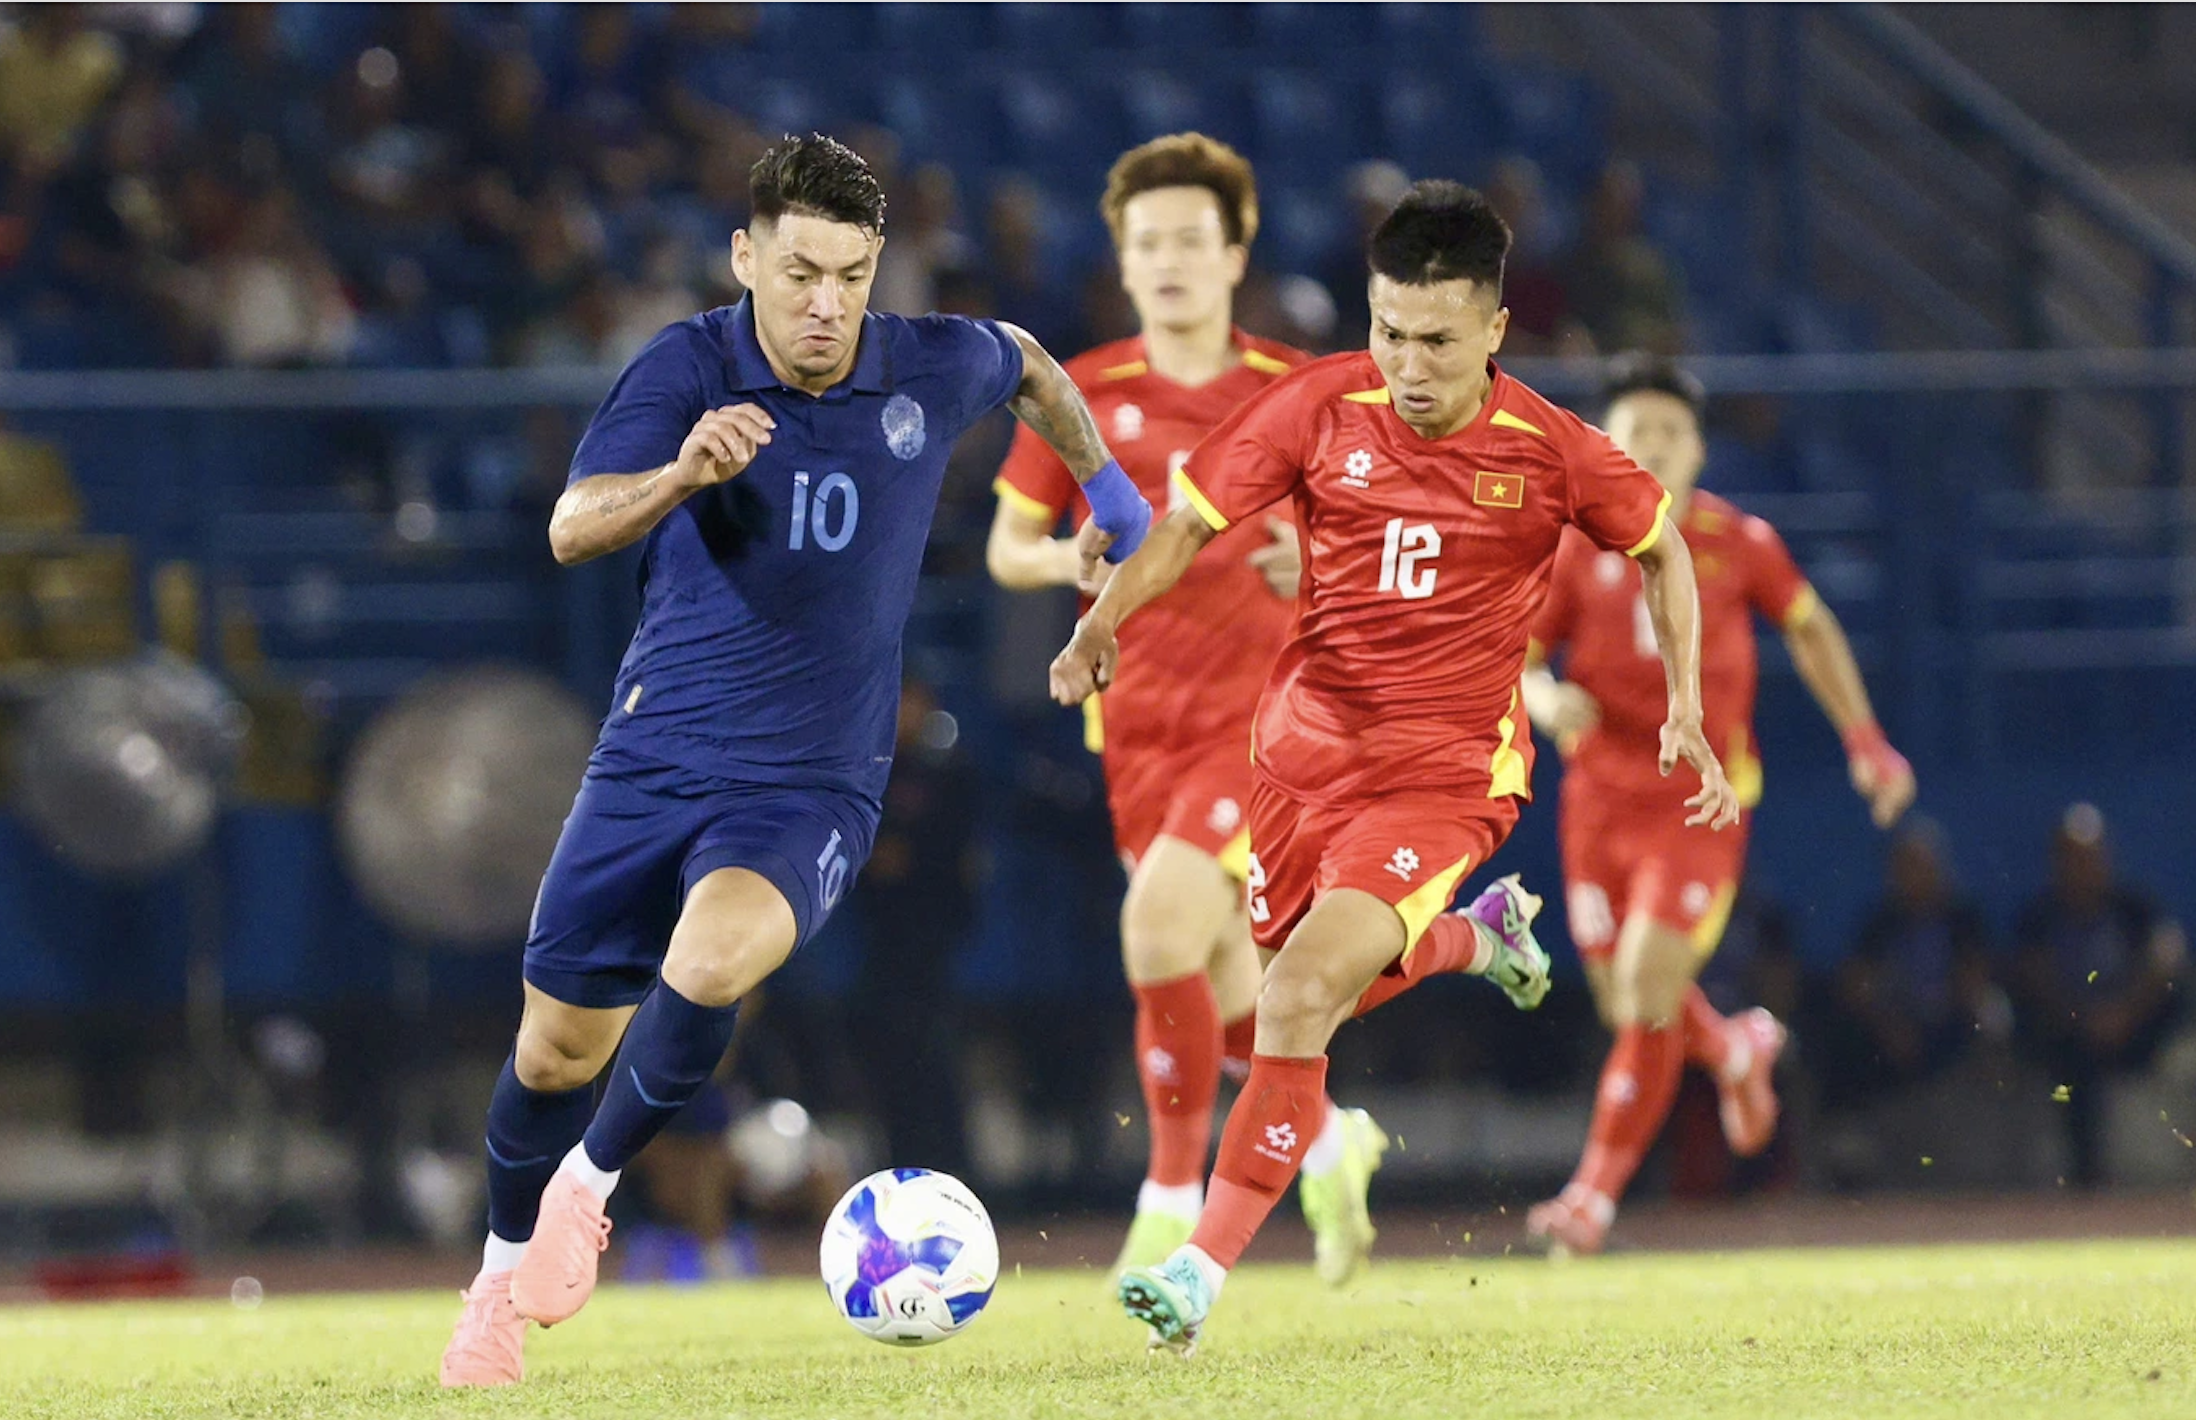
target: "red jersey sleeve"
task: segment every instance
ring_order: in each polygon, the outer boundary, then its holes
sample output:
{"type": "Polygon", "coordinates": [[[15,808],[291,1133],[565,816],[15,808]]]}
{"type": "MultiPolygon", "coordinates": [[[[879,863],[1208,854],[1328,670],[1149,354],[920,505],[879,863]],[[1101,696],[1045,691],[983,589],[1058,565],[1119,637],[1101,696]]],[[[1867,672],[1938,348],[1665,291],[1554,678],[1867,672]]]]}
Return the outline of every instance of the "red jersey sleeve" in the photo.
{"type": "Polygon", "coordinates": [[[1175,486],[1216,532],[1292,494],[1301,481],[1312,428],[1323,402],[1306,398],[1307,392],[1297,377],[1283,377],[1243,403],[1198,443],[1185,464],[1173,474],[1175,486]]]}
{"type": "Polygon", "coordinates": [[[1073,503],[1079,489],[1072,473],[1046,441],[1027,425],[1018,425],[1015,437],[993,485],[1000,499],[1027,516],[1052,528],[1073,503]]]}
{"type": "Polygon", "coordinates": [[[1740,526],[1738,544],[1745,549],[1747,592],[1750,604],[1766,618],[1783,627],[1791,627],[1806,617],[1818,603],[1814,591],[1773,526],[1759,516],[1745,515],[1740,526]]]}
{"type": "Polygon", "coordinates": [[[1655,478],[1626,456],[1603,431],[1579,420],[1565,449],[1565,472],[1570,498],[1569,521],[1602,549],[1619,551],[1636,558],[1658,539],[1671,498],[1655,478]]]}
{"type": "Polygon", "coordinates": [[[1575,589],[1585,561],[1581,554],[1590,555],[1579,537],[1567,532],[1562,539],[1552,570],[1548,594],[1531,628],[1530,640],[1545,655],[1549,655],[1571,639],[1579,610],[1575,589]]]}

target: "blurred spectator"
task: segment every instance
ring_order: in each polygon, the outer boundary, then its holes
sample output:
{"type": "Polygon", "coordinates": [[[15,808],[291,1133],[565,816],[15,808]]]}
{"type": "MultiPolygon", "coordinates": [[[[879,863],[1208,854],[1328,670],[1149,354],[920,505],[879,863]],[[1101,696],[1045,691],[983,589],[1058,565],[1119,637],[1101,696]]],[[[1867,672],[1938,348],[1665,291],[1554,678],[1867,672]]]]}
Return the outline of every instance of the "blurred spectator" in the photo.
{"type": "Polygon", "coordinates": [[[1592,338],[1572,315],[1569,298],[1554,258],[1561,245],[1557,223],[1548,205],[1541,170],[1530,159],[1512,155],[1499,161],[1485,192],[1489,200],[1512,229],[1513,246],[1504,271],[1503,300],[1511,315],[1503,347],[1504,354],[1523,355],[1592,354],[1592,338]]]}
{"type": "Polygon", "coordinates": [[[355,315],[331,260],[301,223],[294,199],[286,191],[274,190],[240,205],[207,258],[182,272],[177,292],[192,321],[208,336],[220,360],[232,365],[279,366],[340,362],[350,351],[356,326],[355,315]]]}
{"type": "MultiPolygon", "coordinates": [[[[1343,192],[1350,216],[1344,239],[1320,276],[1332,300],[1334,315],[1331,338],[1337,348],[1361,348],[1369,339],[1368,270],[1365,245],[1375,229],[1407,191],[1411,180],[1400,165],[1383,159],[1361,163],[1348,170],[1343,192]]],[[[1246,328],[1281,339],[1279,335],[1245,323],[1246,328]]]]}
{"type": "Polygon", "coordinates": [[[19,7],[12,28],[0,28],[0,145],[18,165],[36,174],[51,171],[65,161],[78,137],[123,74],[123,49],[111,35],[87,27],[82,7],[71,3],[19,7]]]}
{"type": "Polygon", "coordinates": [[[1640,230],[1645,189],[1638,167],[1622,161],[1607,165],[1587,198],[1581,238],[1569,261],[1564,280],[1571,306],[1602,351],[1640,348],[1666,354],[1676,354],[1683,344],[1682,296],[1673,264],[1640,230]]]}
{"type": "Polygon", "coordinates": [[[530,324],[519,340],[518,363],[530,366],[600,365],[613,361],[621,334],[620,315],[625,302],[625,289],[614,273],[602,268],[591,268],[576,280],[560,305],[530,324]]]}
{"type": "Polygon", "coordinates": [[[690,283],[689,276],[699,264],[683,239],[661,234],[650,241],[642,254],[637,279],[619,292],[604,355],[605,363],[624,364],[664,327],[687,318],[705,308],[703,298],[690,283]]]}
{"type": "Polygon", "coordinates": [[[937,307],[937,282],[942,273],[966,270],[975,263],[975,247],[964,230],[958,185],[951,169],[937,163],[927,163],[916,169],[904,197],[893,193],[886,226],[888,240],[880,257],[872,295],[872,308],[886,313],[920,314],[937,307]]]}
{"type": "Polygon", "coordinates": [[[272,147],[289,162],[311,161],[305,147],[317,136],[318,124],[313,112],[311,75],[283,43],[278,5],[254,3],[204,7],[204,25],[184,46],[177,59],[178,92],[195,113],[197,127],[209,145],[240,152],[253,140],[272,147]]]}
{"type": "Polygon", "coordinates": [[[1089,344],[1082,327],[1081,313],[1072,288],[1054,271],[1046,248],[1052,215],[1045,195],[1034,183],[1011,177],[995,186],[987,208],[985,269],[996,296],[996,315],[1032,332],[1050,350],[1078,350],[1089,344]]]}
{"type": "Polygon", "coordinates": [[[2103,1088],[2113,1075],[2147,1070],[2180,1012],[2175,990],[2186,959],[2186,940],[2180,925],[2162,913],[2147,893],[2118,879],[2111,863],[2103,815],[2093,804],[2077,803],[2067,808],[2052,844],[2052,885],[2021,913],[2011,976],[2025,1045],[2066,1091],[2063,1102],[2071,1160],[2070,1181],[2087,1188],[2102,1183],[2103,1088]]]}
{"type": "Polygon", "coordinates": [[[1929,820],[1913,820],[1891,845],[1886,870],[1886,889],[1833,978],[1832,1018],[1824,1023],[1821,1065],[1824,1104],[1832,1109],[1879,1100],[1937,1077],[1973,1046],[1979,1023],[2004,1013],[1994,1008],[1986,930],[1981,913],[1959,892],[1951,876],[1941,829],[1929,820]]]}

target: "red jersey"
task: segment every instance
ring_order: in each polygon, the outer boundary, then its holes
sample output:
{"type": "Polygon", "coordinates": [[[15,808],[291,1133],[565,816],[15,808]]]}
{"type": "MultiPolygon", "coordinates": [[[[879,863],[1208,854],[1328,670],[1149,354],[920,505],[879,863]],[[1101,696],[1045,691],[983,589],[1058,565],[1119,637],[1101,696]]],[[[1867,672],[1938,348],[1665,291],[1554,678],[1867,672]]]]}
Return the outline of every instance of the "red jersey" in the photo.
{"type": "MultiPolygon", "coordinates": [[[[1667,792],[1680,799],[1693,790],[1657,773],[1661,728],[1667,713],[1667,688],[1636,566],[1598,551],[1583,538],[1566,537],[1559,551],[1550,592],[1533,636],[1550,654],[1567,647],[1563,674],[1596,698],[1601,720],[1566,752],[1572,772],[1588,774],[1596,784],[1636,793],[1667,792]]],[[[1721,759],[1743,808],[1759,802],[1761,769],[1752,749],[1751,720],[1758,673],[1753,611],[1787,627],[1805,617],[1816,604],[1814,592],[1771,525],[1711,493],[1695,490],[1679,525],[1692,555],[1701,607],[1701,673],[1704,734],[1721,759]]]]}
{"type": "MultiPolygon", "coordinates": [[[[1111,753],[1200,744],[1224,738],[1246,748],[1257,695],[1286,636],[1295,606],[1274,594],[1247,558],[1273,540],[1261,520],[1229,534],[1204,551],[1177,586],[1123,627],[1118,676],[1102,697],[1104,746],[1111,753]]],[[[1188,388],[1150,370],[1141,337],[1101,346],[1067,361],[1063,368],[1080,389],[1111,452],[1157,511],[1181,504],[1169,478],[1195,445],[1232,411],[1310,358],[1301,351],[1235,332],[1242,363],[1205,385],[1188,388]]],[[[1022,426],[994,486],[1000,497],[1035,519],[1052,525],[1072,506],[1078,529],[1090,513],[1072,474],[1040,436],[1022,426]]]]}
{"type": "Polygon", "coordinates": [[[1576,524],[1598,545],[1636,555],[1654,543],[1668,498],[1658,483],[1596,429],[1489,365],[1492,383],[1485,405],[1467,426],[1440,440],[1426,440],[1402,422],[1370,354],[1359,350],[1308,364],[1242,407],[1197,447],[1177,482],[1210,526],[1224,530],[1284,498],[1293,500],[1307,555],[1296,626],[1260,701],[1253,752],[1261,772],[1290,795],[1312,803],[1349,804],[1404,789],[1442,789],[1484,798],[1528,796],[1532,746],[1518,698],[1530,622],[1541,605],[1562,528],[1576,524]]]}

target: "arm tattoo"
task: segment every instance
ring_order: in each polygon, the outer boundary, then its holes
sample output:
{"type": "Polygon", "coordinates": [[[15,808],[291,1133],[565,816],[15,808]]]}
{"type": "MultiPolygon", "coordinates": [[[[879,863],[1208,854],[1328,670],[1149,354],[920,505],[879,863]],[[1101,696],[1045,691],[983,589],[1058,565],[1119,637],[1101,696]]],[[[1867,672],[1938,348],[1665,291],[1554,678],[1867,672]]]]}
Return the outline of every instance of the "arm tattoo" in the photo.
{"type": "Polygon", "coordinates": [[[586,511],[598,517],[611,515],[651,497],[664,470],[659,469],[647,477],[601,493],[590,504],[586,511]]]}
{"type": "Polygon", "coordinates": [[[1080,483],[1111,458],[1080,392],[1056,361],[1027,333],[1010,327],[1024,354],[1024,375],[1018,391],[1009,404],[1012,413],[1053,447],[1080,483]]]}

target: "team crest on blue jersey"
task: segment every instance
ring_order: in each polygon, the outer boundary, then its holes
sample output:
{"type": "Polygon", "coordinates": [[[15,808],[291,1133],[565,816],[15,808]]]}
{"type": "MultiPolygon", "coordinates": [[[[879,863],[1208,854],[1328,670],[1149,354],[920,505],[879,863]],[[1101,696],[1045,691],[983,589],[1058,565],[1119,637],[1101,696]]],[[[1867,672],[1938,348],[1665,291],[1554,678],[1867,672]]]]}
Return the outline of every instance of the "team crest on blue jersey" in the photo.
{"type": "Polygon", "coordinates": [[[895,394],[886,402],[881,415],[881,428],[889,451],[897,458],[904,461],[912,460],[920,454],[926,443],[925,418],[921,404],[906,395],[895,394]]]}

